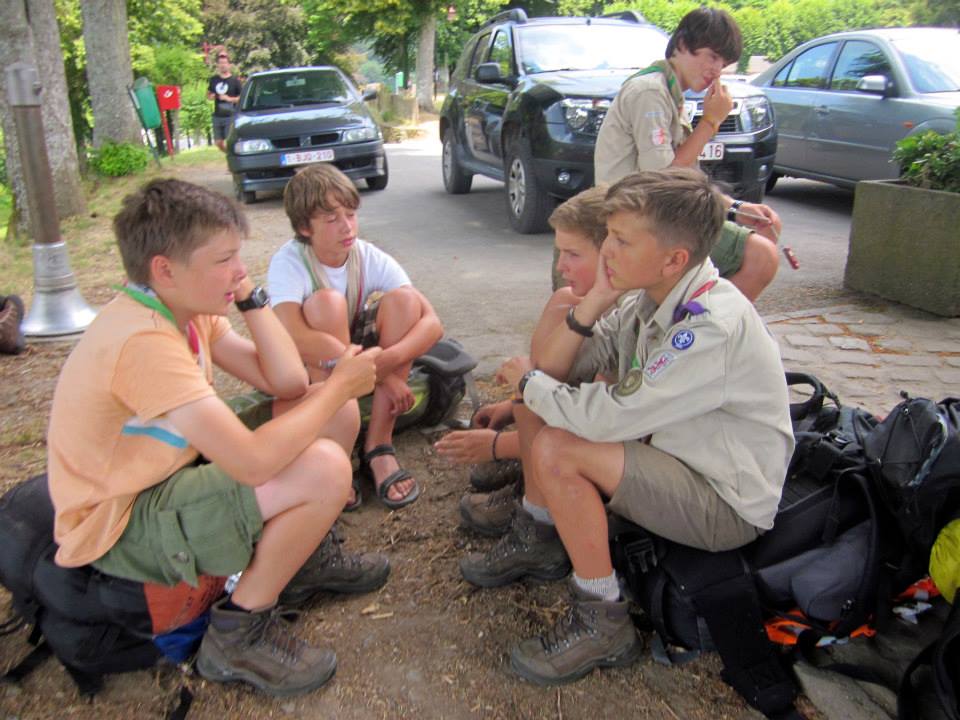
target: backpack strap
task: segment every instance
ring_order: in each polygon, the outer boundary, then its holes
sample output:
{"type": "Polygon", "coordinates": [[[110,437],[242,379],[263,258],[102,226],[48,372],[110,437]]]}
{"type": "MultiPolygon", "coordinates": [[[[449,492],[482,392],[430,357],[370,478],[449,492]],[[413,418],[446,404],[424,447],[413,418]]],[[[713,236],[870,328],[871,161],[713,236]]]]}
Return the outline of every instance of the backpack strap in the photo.
{"type": "Polygon", "coordinates": [[[739,551],[710,553],[670,542],[668,552],[661,563],[678,588],[688,596],[697,613],[705,620],[724,665],[721,677],[767,718],[785,719],[801,718],[792,704],[797,693],[796,684],[782,664],[776,649],[766,635],[758,593],[748,565],[739,551]]]}
{"type": "Polygon", "coordinates": [[[958,671],[956,665],[957,657],[960,652],[960,611],[955,604],[944,626],[941,637],[922,650],[910,664],[902,677],[897,698],[897,720],[913,720],[919,716],[916,687],[913,681],[914,674],[921,666],[930,666],[933,673],[935,691],[940,704],[948,720],[960,720],[960,709],[957,692],[958,671]]]}

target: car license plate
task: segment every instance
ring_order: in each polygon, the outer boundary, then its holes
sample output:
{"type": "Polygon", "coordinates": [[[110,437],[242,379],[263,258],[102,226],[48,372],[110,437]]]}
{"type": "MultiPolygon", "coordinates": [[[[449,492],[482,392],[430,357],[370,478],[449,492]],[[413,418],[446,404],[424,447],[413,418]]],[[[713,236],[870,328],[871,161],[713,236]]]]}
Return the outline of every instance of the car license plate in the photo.
{"type": "Polygon", "coordinates": [[[700,154],[698,159],[702,161],[722,160],[724,157],[724,144],[720,142],[711,142],[706,144],[700,154]]]}
{"type": "Polygon", "coordinates": [[[281,164],[284,166],[297,165],[318,162],[326,162],[334,160],[334,151],[330,149],[305,151],[291,153],[286,153],[281,156],[281,164]]]}

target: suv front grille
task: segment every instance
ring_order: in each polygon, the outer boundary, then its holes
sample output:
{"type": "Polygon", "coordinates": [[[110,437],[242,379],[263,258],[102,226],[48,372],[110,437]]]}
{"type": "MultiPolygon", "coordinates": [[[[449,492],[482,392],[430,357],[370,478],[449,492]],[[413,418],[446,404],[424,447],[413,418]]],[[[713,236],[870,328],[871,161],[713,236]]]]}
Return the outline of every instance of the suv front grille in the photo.
{"type": "MultiPolygon", "coordinates": [[[[737,119],[735,115],[728,115],[721,124],[717,133],[738,133],[737,119]]],[[[703,115],[696,115],[692,121],[692,127],[695,129],[699,123],[703,115]]]]}
{"type": "Polygon", "coordinates": [[[296,149],[307,149],[315,147],[333,144],[339,141],[340,137],[340,132],[330,132],[309,136],[307,144],[302,144],[300,136],[284,137],[271,140],[273,146],[277,149],[285,150],[296,149]]]}

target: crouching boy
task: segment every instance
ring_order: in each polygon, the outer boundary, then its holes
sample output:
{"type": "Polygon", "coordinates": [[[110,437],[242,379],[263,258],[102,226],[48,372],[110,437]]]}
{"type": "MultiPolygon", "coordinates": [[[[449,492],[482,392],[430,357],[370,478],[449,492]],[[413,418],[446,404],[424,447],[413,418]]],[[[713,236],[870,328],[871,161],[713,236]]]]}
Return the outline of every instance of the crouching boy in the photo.
{"type": "Polygon", "coordinates": [[[198,658],[199,673],[212,680],[243,680],[271,694],[290,695],[317,688],[331,677],[337,664],[334,653],[295,641],[275,608],[282,590],[284,604],[302,602],[321,590],[362,591],[382,586],[390,569],[384,555],[342,556],[337,539],[328,535],[351,490],[351,468],[348,453],[359,431],[359,415],[355,398],[373,389],[377,351],[347,348],[327,382],[311,387],[294,343],[274,315],[263,290],[254,287],[238,254],[247,224],[235,203],[204,188],[174,180],[155,180],[127,198],[113,225],[129,283],[97,316],[63,366],[53,400],[48,437],[50,490],[55,508],[56,561],[67,568],[91,564],[106,574],[144,582],[197,585],[199,575],[225,576],[243,571],[233,594],[215,603],[198,658]],[[217,396],[212,387],[213,365],[277,398],[274,411],[287,410],[251,432],[217,396]],[[252,340],[235,333],[224,315],[236,302],[252,340]]]}
{"type": "Polygon", "coordinates": [[[627,664],[637,656],[638,642],[611,563],[607,534],[608,509],[668,539],[713,552],[745,545],[772,526],[793,444],[786,386],[778,349],[750,302],[730,282],[720,279],[707,254],[722,228],[723,199],[698,170],[675,168],[627,176],[610,188],[606,202],[608,235],[604,242],[596,282],[549,338],[535,368],[516,360],[503,370],[524,405],[516,405],[522,443],[532,438],[524,463],[526,495],[507,535],[486,555],[474,554],[460,561],[464,578],[480,586],[496,586],[524,577],[559,579],[573,567],[571,614],[547,635],[521,643],[512,653],[512,668],[524,678],[540,684],[570,682],[596,667],[627,664]],[[608,316],[601,317],[626,291],[643,290],[627,296],[608,316]],[[586,382],[598,373],[617,382],[586,382]],[[583,381],[577,389],[564,382],[583,381]]]}
{"type": "MultiPolygon", "coordinates": [[[[324,379],[328,368],[351,342],[367,347],[377,345],[384,349],[376,359],[377,377],[361,461],[361,474],[370,478],[382,503],[392,510],[405,506],[419,498],[420,490],[417,480],[397,463],[392,438],[396,418],[411,408],[415,397],[406,382],[413,360],[431,348],[442,337],[443,327],[428,300],[414,286],[396,259],[358,237],[359,194],[352,181],[333,165],[322,163],[303,168],[290,181],[284,190],[284,206],[295,236],[272,257],[267,278],[275,312],[294,340],[313,381],[324,379]]],[[[346,509],[353,510],[361,503],[359,483],[355,485],[346,509]]]]}

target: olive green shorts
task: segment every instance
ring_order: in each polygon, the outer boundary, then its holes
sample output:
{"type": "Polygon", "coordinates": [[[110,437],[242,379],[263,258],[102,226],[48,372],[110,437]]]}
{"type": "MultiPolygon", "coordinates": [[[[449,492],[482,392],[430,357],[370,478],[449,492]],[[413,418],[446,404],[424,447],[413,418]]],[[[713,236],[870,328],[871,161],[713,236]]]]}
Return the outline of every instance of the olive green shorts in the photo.
{"type": "Polygon", "coordinates": [[[732,222],[726,221],[723,226],[720,237],[710,253],[710,257],[713,263],[717,268],[721,277],[727,278],[737,272],[743,263],[746,240],[752,230],[732,222]]]}
{"type": "MultiPolygon", "coordinates": [[[[183,468],[161,483],[141,492],[135,501],[128,524],[118,541],[107,553],[92,564],[103,573],[136,581],[173,585],[183,581],[196,587],[198,575],[229,576],[247,567],[263,527],[263,519],[252,487],[239,484],[216,465],[201,461],[196,464],[183,468]]],[[[228,398],[226,402],[251,431],[271,418],[273,398],[257,391],[228,398]]]]}

